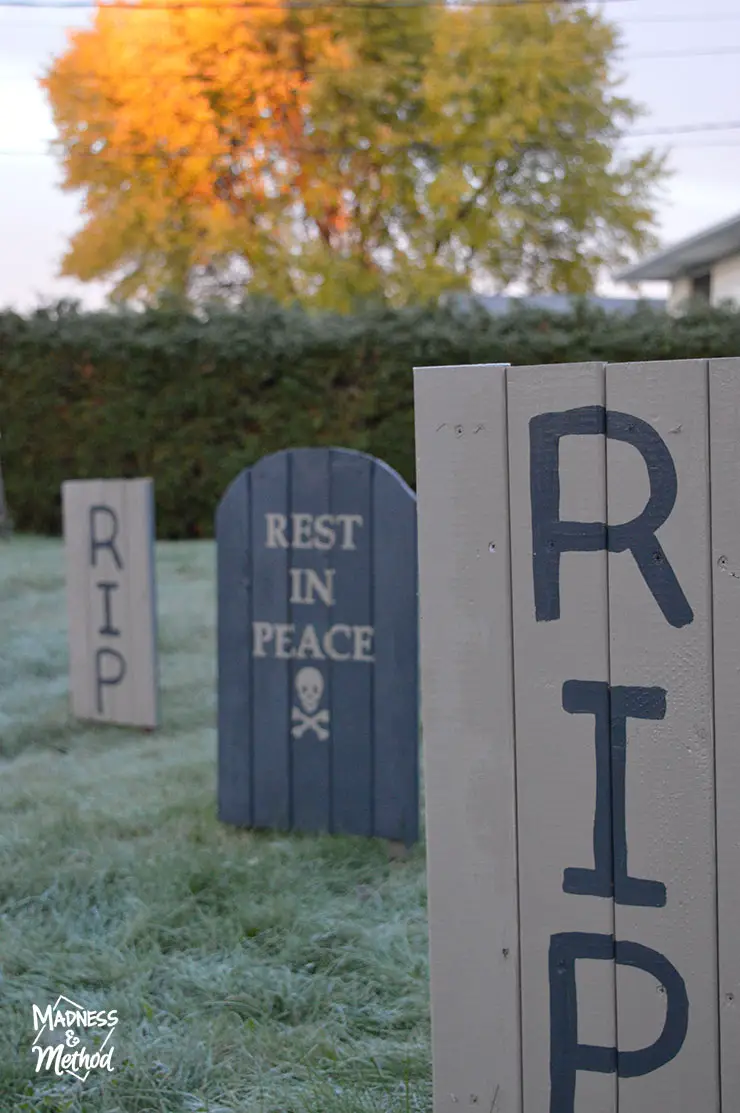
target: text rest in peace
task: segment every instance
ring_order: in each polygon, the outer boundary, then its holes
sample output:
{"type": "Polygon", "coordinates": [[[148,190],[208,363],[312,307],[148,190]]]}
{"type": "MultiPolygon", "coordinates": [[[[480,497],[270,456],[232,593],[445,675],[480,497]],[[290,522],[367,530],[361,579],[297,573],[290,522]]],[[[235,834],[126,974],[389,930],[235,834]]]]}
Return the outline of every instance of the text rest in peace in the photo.
{"type": "Polygon", "coordinates": [[[296,625],[255,621],[253,625],[253,657],[258,658],[273,657],[277,659],[316,659],[320,660],[373,662],[373,639],[374,631],[372,626],[335,624],[320,635],[312,624],[307,624],[302,630],[296,645],[296,625]]]}

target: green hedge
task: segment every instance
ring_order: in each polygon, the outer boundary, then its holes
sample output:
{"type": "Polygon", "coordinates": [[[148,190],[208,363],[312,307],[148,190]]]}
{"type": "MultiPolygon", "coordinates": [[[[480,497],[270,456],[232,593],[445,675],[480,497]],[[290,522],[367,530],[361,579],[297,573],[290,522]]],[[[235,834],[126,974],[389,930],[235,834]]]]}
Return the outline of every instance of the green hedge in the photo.
{"type": "Polygon", "coordinates": [[[384,459],[414,484],[412,366],[504,361],[519,365],[599,359],[617,361],[740,355],[740,313],[729,309],[695,310],[677,319],[643,307],[627,318],[578,304],[566,315],[524,309],[494,318],[481,310],[424,308],[395,311],[376,309],[355,317],[317,316],[259,301],[237,311],[210,310],[204,319],[170,311],[86,313],[67,303],[24,317],[0,312],[0,451],[10,513],[18,530],[55,534],[60,529],[60,484],[67,478],[152,476],[156,485],[158,536],[165,538],[211,536],[215,505],[233,476],[263,455],[287,446],[334,445],[360,449],[384,459]]]}

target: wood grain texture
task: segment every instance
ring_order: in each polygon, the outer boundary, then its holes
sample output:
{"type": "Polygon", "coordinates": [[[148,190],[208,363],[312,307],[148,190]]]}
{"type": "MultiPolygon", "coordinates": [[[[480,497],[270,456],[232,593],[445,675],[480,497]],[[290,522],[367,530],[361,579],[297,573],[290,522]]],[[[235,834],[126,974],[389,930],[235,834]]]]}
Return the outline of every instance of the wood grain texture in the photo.
{"type": "MultiPolygon", "coordinates": [[[[607,444],[607,491],[611,548],[620,525],[641,515],[650,497],[650,479],[667,507],[651,516],[656,533],[646,548],[644,570],[631,551],[609,553],[610,667],[612,685],[658,688],[665,692],[664,718],[629,718],[626,731],[626,845],[629,876],[665,885],[665,905],[641,907],[621,899],[615,905],[616,936],[621,946],[628,941],[656,951],[671,963],[684,981],[689,1002],[689,1024],[684,1044],[674,1059],[643,1077],[619,1078],[619,1113],[664,1109],[718,1111],[717,954],[713,725],[712,720],[712,640],[707,361],[609,365],[606,391],[610,434],[607,444]],[[649,430],[656,432],[671,456],[677,481],[675,504],[670,508],[671,476],[661,459],[665,456],[649,430]],[[673,584],[666,588],[669,565],[693,614],[687,615],[673,584]],[[642,438],[643,449],[616,437],[620,420],[623,433],[642,438]],[[655,592],[647,585],[645,569],[656,585],[655,592]]],[[[620,1052],[650,1046],[660,1035],[666,1015],[666,996],[651,976],[637,969],[617,966],[618,1033],[620,1052]]]]}
{"type": "MultiPolygon", "coordinates": [[[[556,567],[558,605],[551,615],[538,621],[535,609],[535,557],[554,550],[555,543],[544,530],[545,499],[551,497],[550,515],[574,523],[602,523],[602,546],[605,542],[606,486],[603,364],[511,368],[508,372],[508,420],[519,865],[523,1099],[523,1113],[561,1113],[570,1103],[550,1095],[568,1089],[566,1058],[556,1047],[564,1024],[550,1021],[551,1010],[563,1006],[556,978],[551,989],[548,979],[551,936],[562,933],[592,933],[606,940],[607,961],[578,962],[576,968],[579,1041],[608,1048],[615,1047],[615,994],[613,952],[614,909],[610,898],[565,891],[565,871],[595,869],[594,830],[597,788],[594,715],[565,710],[564,684],[608,684],[607,552],[563,552],[556,567]],[[587,434],[558,436],[564,413],[585,411],[587,434]]],[[[574,1113],[610,1113],[617,1108],[616,1076],[579,1070],[575,1084],[574,1113]]],[[[552,577],[548,594],[554,598],[552,577]]]]}
{"type": "Polygon", "coordinates": [[[718,886],[719,1004],[721,1064],[721,1107],[725,1112],[735,1107],[740,1089],[740,962],[737,939],[740,904],[740,758],[740,358],[709,361],[711,457],[713,604],[717,858],[718,886]]]}
{"type": "Polygon", "coordinates": [[[225,495],[217,514],[219,585],[219,676],[220,814],[226,821],[256,827],[376,835],[412,842],[418,837],[418,752],[416,511],[414,495],[396,474],[371,457],[344,449],[292,449],[265,458],[238,476],[225,495]]]}
{"type": "MultiPolygon", "coordinates": [[[[374,709],[375,669],[356,664],[346,668],[333,664],[332,703],[332,729],[336,737],[344,740],[342,746],[332,746],[333,828],[335,832],[371,836],[375,834],[374,815],[374,791],[375,731],[374,709]]],[[[372,527],[373,488],[375,465],[372,459],[357,453],[331,450],[331,506],[334,514],[357,514],[367,524],[365,528],[355,531],[355,550],[339,548],[332,553],[332,564],[335,571],[336,611],[349,626],[373,626],[374,598],[372,527]]],[[[418,815],[418,805],[409,804],[412,812],[418,815]]]]}
{"type": "Polygon", "coordinates": [[[156,599],[154,556],[154,499],[151,479],[71,481],[62,484],[62,496],[68,605],[71,709],[77,718],[155,729],[159,722],[156,599]]]}
{"type": "Polygon", "coordinates": [[[417,589],[418,576],[416,499],[410,488],[383,462],[375,461],[372,494],[372,572],[375,655],[373,720],[375,736],[374,759],[374,831],[377,836],[413,844],[419,836],[418,778],[419,748],[404,741],[419,736],[419,663],[417,589]],[[410,606],[413,610],[415,621],[407,621],[410,606]]]}
{"type": "MultiPolygon", "coordinates": [[[[291,789],[293,826],[300,831],[333,831],[332,738],[334,727],[330,716],[325,738],[309,732],[298,738],[291,737],[291,789]]],[[[331,456],[329,451],[315,452],[310,449],[296,449],[291,452],[291,510],[316,517],[331,514],[331,456]]],[[[310,603],[290,603],[289,620],[298,629],[310,620],[320,642],[332,624],[334,607],[326,604],[304,575],[297,584],[291,583],[293,597],[311,599],[310,603]]],[[[297,678],[306,667],[317,668],[324,684],[319,708],[332,708],[334,661],[295,660],[290,661],[291,705],[300,705],[300,697],[296,687],[297,678]]],[[[308,549],[293,553],[292,566],[313,570],[334,597],[333,552],[325,550],[308,549]]]]}
{"type": "Polygon", "coordinates": [[[416,369],[415,382],[422,692],[435,1113],[458,1113],[463,1110],[521,1113],[516,836],[505,369],[499,365],[416,369]]]}
{"type": "MultiPolygon", "coordinates": [[[[253,655],[254,637],[249,633],[250,655],[239,663],[244,678],[248,673],[253,699],[252,721],[243,724],[244,744],[251,752],[253,776],[253,825],[258,828],[287,830],[293,828],[292,747],[290,720],[292,701],[292,678],[289,659],[268,656],[255,662],[253,655]]],[[[290,551],[280,548],[268,549],[266,515],[272,513],[290,514],[291,456],[285,453],[261,459],[251,470],[251,512],[252,621],[290,624],[289,585],[290,551]]],[[[223,587],[223,596],[227,606],[230,593],[228,586],[223,587]]],[[[247,616],[242,614],[242,622],[248,622],[247,616]]]]}
{"type": "Polygon", "coordinates": [[[252,474],[248,471],[239,474],[226,491],[217,509],[215,527],[217,542],[217,595],[218,719],[219,820],[248,828],[253,822],[253,787],[252,750],[245,724],[251,724],[253,700],[251,670],[244,669],[244,661],[249,659],[251,651],[252,597],[250,486],[252,474]]]}

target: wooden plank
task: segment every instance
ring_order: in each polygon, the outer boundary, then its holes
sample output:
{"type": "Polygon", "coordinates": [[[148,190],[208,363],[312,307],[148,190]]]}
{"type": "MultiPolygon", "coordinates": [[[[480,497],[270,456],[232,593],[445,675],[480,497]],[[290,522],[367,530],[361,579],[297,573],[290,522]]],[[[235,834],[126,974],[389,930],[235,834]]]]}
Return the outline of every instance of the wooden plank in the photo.
{"type": "MultiPolygon", "coordinates": [[[[2,464],[2,457],[0,453],[0,539],[8,537],[12,531],[12,523],[8,510],[3,477],[2,464]]],[[[0,442],[2,439],[2,433],[0,433],[0,442]]]]}
{"type": "Polygon", "coordinates": [[[615,994],[611,877],[608,759],[598,741],[607,738],[608,660],[604,371],[601,363],[509,369],[507,377],[519,867],[523,1096],[523,1113],[608,1113],[616,1109],[615,994]],[[576,1050],[576,1041],[605,1051],[576,1050]]]}
{"type": "Polygon", "coordinates": [[[721,1108],[727,1112],[735,1106],[740,1088],[740,960],[736,941],[740,895],[740,818],[737,811],[740,794],[740,580],[740,358],[709,361],[712,552],[713,584],[713,656],[714,660],[717,863],[718,879],[719,1007],[721,1063],[721,1108]]]}
{"type": "Polygon", "coordinates": [[[156,601],[154,559],[154,508],[152,480],[70,481],[62,485],[62,496],[67,575],[70,657],[70,685],[72,713],[79,718],[150,728],[158,726],[158,686],[156,640],[156,601]]]}
{"type": "Polygon", "coordinates": [[[503,366],[417,369],[415,379],[423,741],[424,745],[435,1113],[456,1113],[463,1109],[516,1113],[521,1112],[514,750],[505,379],[503,366]]]}
{"type": "Polygon", "coordinates": [[[248,827],[253,821],[252,778],[253,743],[252,728],[252,687],[253,671],[251,658],[253,603],[251,580],[251,510],[250,505],[251,471],[245,470],[239,474],[226,491],[217,509],[215,526],[217,554],[218,738],[218,797],[219,819],[234,825],[248,827]]]}
{"type": "MultiPolygon", "coordinates": [[[[368,836],[373,835],[373,708],[374,668],[372,663],[350,660],[332,662],[331,707],[332,733],[332,784],[333,830],[338,833],[350,833],[368,836]]],[[[360,453],[331,449],[331,511],[333,515],[353,515],[360,519],[352,533],[353,549],[339,544],[331,552],[331,563],[335,571],[336,614],[345,626],[373,627],[372,531],[372,511],[371,494],[374,465],[371,458],[360,453]]],[[[349,637],[342,632],[334,641],[342,655],[351,654],[353,648],[349,637]]]]}
{"type": "Polygon", "coordinates": [[[75,718],[87,719],[97,713],[94,684],[94,652],[90,637],[90,609],[89,568],[90,560],[89,537],[89,504],[97,505],[102,502],[102,481],[87,481],[85,487],[79,482],[68,481],[62,484],[62,511],[66,577],[70,687],[70,711],[75,718]]]}
{"type": "Polygon", "coordinates": [[[636,944],[660,955],[663,974],[670,982],[669,962],[679,974],[667,993],[640,966],[648,951],[626,966],[617,951],[618,1039],[620,1054],[619,1113],[669,1109],[718,1111],[717,953],[713,727],[712,722],[712,645],[707,362],[696,361],[611,365],[607,368],[610,649],[612,704],[616,935],[621,951],[636,944]],[[665,1026],[669,1061],[660,1066],[659,1048],[649,1063],[627,1053],[652,1046],[665,1026]],[[681,978],[689,1001],[689,1030],[682,1042],[683,1008],[681,978]],[[614,697],[616,688],[649,689],[645,691],[614,697]],[[646,523],[645,528],[621,528],[635,519],[646,523]],[[620,705],[630,718],[619,724],[620,705]]]}
{"type": "Polygon", "coordinates": [[[131,652],[139,665],[132,675],[132,684],[136,706],[151,706],[151,716],[156,724],[159,720],[159,671],[157,645],[158,634],[156,580],[155,526],[156,516],[153,482],[148,480],[127,482],[123,492],[124,510],[127,522],[136,519],[139,500],[143,498],[148,504],[145,510],[151,522],[147,547],[140,543],[133,531],[127,529],[124,541],[129,574],[126,580],[126,604],[128,612],[136,616],[146,616],[146,622],[137,617],[131,628],[131,652]],[[138,483],[145,483],[142,497],[138,483]]]}
{"type": "Polygon", "coordinates": [[[285,627],[290,623],[289,590],[289,550],[280,545],[275,531],[271,532],[269,515],[281,515],[289,521],[290,505],[289,481],[290,456],[286,453],[279,453],[259,461],[251,471],[251,515],[253,620],[252,659],[244,662],[244,668],[252,668],[253,806],[253,823],[256,827],[288,830],[292,827],[291,794],[292,775],[291,766],[290,710],[292,705],[292,687],[286,631],[275,630],[275,623],[285,627]]]}
{"type": "Polygon", "coordinates": [[[290,511],[292,515],[292,546],[289,564],[289,622],[295,626],[294,638],[295,656],[290,662],[291,708],[301,714],[327,712],[327,721],[306,729],[305,722],[295,722],[291,727],[293,828],[309,832],[329,832],[332,828],[332,806],[331,761],[334,733],[332,719],[332,662],[324,655],[324,637],[331,624],[332,603],[327,604],[325,599],[334,600],[333,552],[315,547],[314,521],[320,516],[330,514],[330,458],[328,452],[294,448],[291,453],[290,511]],[[312,637],[305,636],[308,626],[315,632],[312,637]]]}
{"type": "Polygon", "coordinates": [[[375,461],[372,490],[372,546],[374,642],[376,647],[374,670],[374,745],[373,768],[374,792],[374,834],[411,844],[418,840],[419,824],[418,773],[419,753],[417,578],[417,530],[414,495],[398,474],[381,461],[375,461]]]}

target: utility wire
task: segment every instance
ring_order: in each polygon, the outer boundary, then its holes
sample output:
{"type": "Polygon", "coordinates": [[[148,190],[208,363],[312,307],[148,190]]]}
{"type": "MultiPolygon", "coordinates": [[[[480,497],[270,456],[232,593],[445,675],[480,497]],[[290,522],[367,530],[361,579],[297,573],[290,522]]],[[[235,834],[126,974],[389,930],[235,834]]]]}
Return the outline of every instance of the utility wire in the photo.
{"type": "Polygon", "coordinates": [[[683,59],[710,56],[736,56],[740,54],[740,46],[723,46],[719,47],[680,49],[648,53],[641,52],[622,56],[620,61],[674,59],[683,59]]]}
{"type": "MultiPolygon", "coordinates": [[[[701,57],[740,57],[740,44],[714,47],[681,49],[652,52],[621,52],[614,55],[613,62],[617,65],[623,65],[634,61],[691,59],[701,57]]],[[[505,45],[493,46],[489,52],[490,57],[503,56],[509,59],[516,58],[521,51],[521,43],[513,46],[505,45]]],[[[145,70],[126,70],[116,75],[129,79],[135,79],[143,77],[165,77],[170,78],[167,74],[154,74],[150,68],[145,70]]],[[[338,68],[329,70],[312,68],[306,72],[309,78],[337,75],[342,75],[345,71],[338,68]]],[[[75,76],[83,78],[95,78],[99,75],[94,71],[75,70],[75,76]]],[[[582,55],[573,55],[571,60],[575,63],[584,61],[582,55]]],[[[563,61],[569,60],[566,55],[558,52],[558,60],[563,61]]],[[[190,80],[196,79],[191,76],[190,80]]]]}
{"type": "Polygon", "coordinates": [[[628,16],[619,20],[622,24],[684,24],[718,22],[733,22],[740,21],[740,12],[721,12],[699,15],[664,14],[653,16],[628,16]]]}
{"type": "MultiPolygon", "coordinates": [[[[723,150],[740,150],[740,140],[735,141],[729,140],[721,140],[719,141],[695,142],[696,141],[670,143],[670,150],[699,150],[704,149],[723,150]]],[[[13,149],[0,149],[0,158],[16,159],[39,158],[49,159],[53,157],[54,153],[50,151],[13,149]]],[[[131,152],[132,157],[148,157],[138,152],[131,152]]],[[[488,169],[488,167],[480,166],[471,169],[488,169]]]]}
{"type": "MultiPolygon", "coordinates": [[[[404,153],[430,153],[438,155],[448,152],[460,158],[464,157],[465,147],[453,143],[438,145],[420,142],[383,148],[357,145],[344,147],[316,147],[280,144],[278,155],[305,154],[314,156],[364,154],[386,157],[404,153]]],[[[234,158],[254,153],[254,148],[233,148],[230,153],[228,140],[223,146],[209,150],[203,148],[189,149],[158,149],[145,150],[117,146],[113,148],[114,153],[136,158],[154,158],[164,155],[171,157],[195,157],[216,158],[231,153],[234,158]]],[[[729,131],[740,131],[740,121],[680,125],[650,130],[646,129],[630,132],[619,138],[619,142],[660,137],[697,135],[706,132],[729,131]]],[[[52,151],[42,151],[2,150],[3,157],[51,157],[56,153],[52,151]]],[[[724,146],[731,147],[740,146],[740,142],[723,140],[718,143],[674,144],[678,146],[724,146]]],[[[96,151],[89,149],[80,153],[96,156],[105,152],[103,147],[96,151]]],[[[255,146],[265,151],[269,141],[258,140],[255,146]]],[[[467,150],[478,153],[481,148],[468,146],[467,150]]]]}
{"type": "MultiPolygon", "coordinates": [[[[653,16],[620,17],[620,25],[633,25],[668,24],[675,25],[735,22],[740,22],[740,11],[734,12],[712,12],[701,15],[661,14],[653,16]]],[[[17,3],[13,4],[0,1],[0,9],[20,9],[25,8],[31,11],[47,12],[54,10],[65,11],[65,5],[52,3],[45,4],[17,3]]],[[[2,20],[2,27],[36,27],[40,25],[40,20],[32,20],[28,22],[8,21],[2,20]]],[[[482,7],[494,5],[483,0],[477,0],[476,4],[448,5],[453,8],[477,6],[482,7]]],[[[377,4],[376,10],[392,10],[401,5],[390,3],[388,4],[377,4]]],[[[438,7],[448,6],[439,0],[432,0],[425,6],[438,7]]],[[[330,6],[319,1],[314,7],[330,6]]],[[[90,8],[98,6],[94,4],[90,4],[90,8]]],[[[498,4],[500,8],[508,4],[498,4]]],[[[108,3],[100,6],[113,6],[108,3]]]]}
{"type": "MultiPolygon", "coordinates": [[[[141,0],[131,3],[114,0],[100,4],[93,0],[66,0],[62,3],[49,2],[45,0],[0,0],[0,9],[60,11],[110,9],[134,12],[152,10],[174,11],[191,10],[248,9],[281,10],[285,9],[316,10],[328,9],[393,11],[395,9],[441,7],[452,9],[486,7],[510,8],[525,6],[553,6],[556,0],[471,0],[464,0],[460,3],[449,3],[445,0],[362,0],[349,0],[345,3],[337,0],[288,0],[284,3],[267,3],[262,0],[221,0],[213,4],[202,3],[197,0],[185,0],[169,3],[158,0],[141,0]]],[[[633,3],[637,0],[599,0],[600,4],[633,3]]],[[[577,6],[583,6],[584,0],[574,0],[577,6]]]]}
{"type": "MultiPolygon", "coordinates": [[[[674,25],[740,22],[740,11],[735,12],[709,13],[702,15],[677,15],[663,14],[654,16],[620,17],[620,25],[630,25],[669,24],[674,25]]],[[[30,11],[46,12],[56,9],[64,12],[66,8],[62,4],[33,5],[26,3],[14,5],[0,1],[0,9],[16,9],[25,7],[30,11]]],[[[36,27],[43,25],[43,21],[33,19],[27,22],[12,20],[2,20],[1,27],[36,27]]],[[[474,4],[448,5],[454,10],[463,7],[485,7],[494,5],[479,0],[474,4]]],[[[399,3],[377,4],[376,11],[385,11],[402,7],[399,3]]],[[[431,0],[427,6],[434,7],[446,6],[439,0],[431,0]]],[[[313,6],[318,8],[331,5],[323,5],[319,2],[313,6]]],[[[100,6],[113,6],[108,3],[100,6]]],[[[499,7],[508,5],[498,3],[499,7]]]]}

